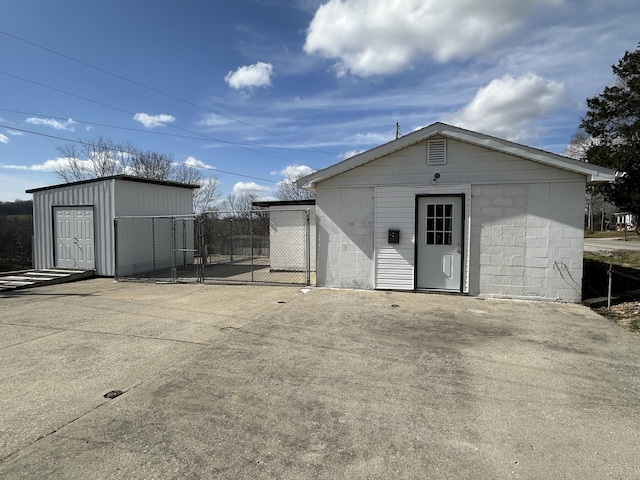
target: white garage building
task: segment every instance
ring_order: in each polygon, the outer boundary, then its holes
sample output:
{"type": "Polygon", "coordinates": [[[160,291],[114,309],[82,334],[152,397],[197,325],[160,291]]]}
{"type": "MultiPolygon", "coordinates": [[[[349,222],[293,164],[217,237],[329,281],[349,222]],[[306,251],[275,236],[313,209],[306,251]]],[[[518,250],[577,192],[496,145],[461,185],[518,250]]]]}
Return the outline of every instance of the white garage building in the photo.
{"type": "MultiPolygon", "coordinates": [[[[122,216],[176,216],[193,214],[193,189],[199,186],[163,181],[157,181],[122,175],[118,175],[27,190],[33,197],[34,221],[34,256],[35,268],[67,267],[85,269],[95,269],[97,275],[115,276],[115,249],[114,218],[122,216]]],[[[150,249],[136,250],[139,242],[132,238],[127,247],[131,252],[125,252],[127,258],[134,258],[141,264],[147,263],[145,257],[151,255],[150,249]]],[[[167,248],[155,252],[157,264],[170,264],[171,251],[167,248]]]]}
{"type": "Polygon", "coordinates": [[[298,180],[298,186],[315,191],[317,223],[317,282],[319,286],[370,289],[425,290],[458,292],[482,296],[556,300],[574,302],[581,301],[585,191],[586,184],[615,181],[615,171],[486,135],[440,123],[436,123],[324,169],[298,180]]]}

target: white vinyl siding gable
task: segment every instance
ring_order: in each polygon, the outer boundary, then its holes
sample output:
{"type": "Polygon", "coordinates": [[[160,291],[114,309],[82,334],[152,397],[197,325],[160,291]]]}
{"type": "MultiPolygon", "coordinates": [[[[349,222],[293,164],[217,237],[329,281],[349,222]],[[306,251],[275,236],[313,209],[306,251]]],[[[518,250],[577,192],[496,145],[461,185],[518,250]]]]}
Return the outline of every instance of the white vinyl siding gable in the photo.
{"type": "Polygon", "coordinates": [[[455,140],[447,139],[446,153],[447,163],[443,165],[427,165],[425,159],[427,145],[426,141],[413,145],[323,181],[323,186],[340,187],[344,186],[421,185],[431,185],[436,172],[441,174],[438,185],[471,184],[484,184],[557,181],[584,181],[584,175],[564,170],[474,145],[455,140]]]}

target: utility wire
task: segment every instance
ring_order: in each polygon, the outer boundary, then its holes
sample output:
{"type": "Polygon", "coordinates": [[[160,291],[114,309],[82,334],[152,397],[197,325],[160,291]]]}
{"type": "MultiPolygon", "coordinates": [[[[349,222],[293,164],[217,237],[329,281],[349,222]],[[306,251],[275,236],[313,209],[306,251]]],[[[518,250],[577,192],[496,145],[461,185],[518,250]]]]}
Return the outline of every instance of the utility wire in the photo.
{"type": "MultiPolygon", "coordinates": [[[[58,140],[80,144],[84,146],[94,147],[98,147],[98,145],[88,142],[79,140],[75,140],[63,137],[14,127],[6,125],[0,124],[0,128],[5,128],[10,130],[35,135],[58,140]]],[[[279,182],[272,179],[267,179],[259,177],[232,172],[210,167],[187,164],[186,162],[174,162],[188,167],[222,173],[235,176],[277,184],[279,182]]],[[[132,154],[135,152],[117,149],[113,150],[119,153],[132,154]]]]}
{"type": "Polygon", "coordinates": [[[159,94],[191,106],[255,129],[300,145],[317,152],[332,155],[337,155],[335,153],[315,148],[301,142],[252,124],[220,113],[203,106],[181,98],[174,95],[136,81],[105,69],[75,58],[44,46],[40,45],[17,36],[0,30],[0,34],[4,35],[32,46],[95,70],[159,94]]]}
{"type": "MultiPolygon", "coordinates": [[[[234,146],[245,147],[243,146],[252,147],[269,148],[274,149],[300,152],[300,148],[283,147],[270,145],[247,143],[227,141],[211,137],[193,136],[175,134],[164,132],[146,130],[106,124],[102,123],[71,119],[75,123],[87,125],[98,126],[136,132],[171,137],[198,140],[202,141],[207,140],[213,142],[226,144],[234,146]]],[[[14,113],[36,117],[44,117],[64,121],[68,120],[71,118],[39,113],[28,112],[0,107],[0,111],[4,111],[14,113]]],[[[165,125],[171,126],[169,123],[165,125]]]]}
{"type": "MultiPolygon", "coordinates": [[[[135,116],[137,114],[130,111],[76,94],[29,79],[0,70],[0,74],[1,74],[29,83],[45,88],[85,101],[92,103],[120,112],[135,116]]],[[[218,141],[216,140],[194,131],[175,126],[165,122],[157,121],[158,123],[171,128],[200,136],[202,139],[206,139],[212,141],[218,141]]],[[[236,145],[240,148],[243,148],[252,152],[271,157],[287,162],[288,160],[284,158],[240,145],[236,145]]]]}

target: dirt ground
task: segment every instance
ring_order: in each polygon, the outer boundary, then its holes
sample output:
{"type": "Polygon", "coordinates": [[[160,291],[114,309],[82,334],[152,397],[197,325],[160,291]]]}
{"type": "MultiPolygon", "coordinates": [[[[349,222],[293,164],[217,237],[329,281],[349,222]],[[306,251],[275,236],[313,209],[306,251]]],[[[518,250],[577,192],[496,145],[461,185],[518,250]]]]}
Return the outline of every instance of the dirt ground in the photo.
{"type": "Polygon", "coordinates": [[[609,310],[607,307],[602,307],[595,309],[596,312],[605,317],[622,326],[637,335],[640,335],[640,301],[636,301],[632,302],[625,302],[617,305],[613,305],[609,310]]]}

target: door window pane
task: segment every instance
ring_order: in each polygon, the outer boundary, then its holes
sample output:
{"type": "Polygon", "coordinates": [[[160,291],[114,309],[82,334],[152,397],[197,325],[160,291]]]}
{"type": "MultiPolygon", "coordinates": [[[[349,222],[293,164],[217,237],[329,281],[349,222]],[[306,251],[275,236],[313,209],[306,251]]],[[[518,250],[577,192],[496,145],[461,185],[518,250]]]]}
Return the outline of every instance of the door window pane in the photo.
{"type": "Polygon", "coordinates": [[[427,245],[452,245],[453,235],[453,204],[427,204],[426,230],[425,235],[427,245]]]}
{"type": "Polygon", "coordinates": [[[427,214],[428,218],[433,218],[435,213],[434,214],[434,210],[435,206],[431,204],[427,206],[427,214]]]}

